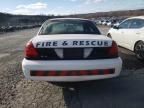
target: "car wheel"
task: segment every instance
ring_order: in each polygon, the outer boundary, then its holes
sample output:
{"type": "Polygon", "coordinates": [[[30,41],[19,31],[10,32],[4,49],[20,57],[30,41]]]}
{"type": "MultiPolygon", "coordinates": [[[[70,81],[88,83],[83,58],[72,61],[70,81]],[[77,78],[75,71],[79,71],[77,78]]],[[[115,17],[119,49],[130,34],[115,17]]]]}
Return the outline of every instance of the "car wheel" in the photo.
{"type": "Polygon", "coordinates": [[[112,38],[111,35],[112,34],[107,34],[107,37],[112,38]]]}
{"type": "Polygon", "coordinates": [[[138,42],[135,46],[134,50],[136,57],[140,60],[144,61],[144,42],[143,41],[139,41],[141,42],[138,42]]]}

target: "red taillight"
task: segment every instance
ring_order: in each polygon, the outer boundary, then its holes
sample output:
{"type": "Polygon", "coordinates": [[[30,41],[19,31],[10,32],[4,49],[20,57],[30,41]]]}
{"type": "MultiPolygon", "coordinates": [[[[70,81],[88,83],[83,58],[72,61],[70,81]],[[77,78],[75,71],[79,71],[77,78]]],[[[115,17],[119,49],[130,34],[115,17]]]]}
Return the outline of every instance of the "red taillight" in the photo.
{"type": "Polygon", "coordinates": [[[36,49],[34,47],[31,41],[30,41],[26,44],[25,49],[25,56],[29,58],[33,58],[38,57],[38,53],[36,49]]]}
{"type": "Polygon", "coordinates": [[[109,50],[108,53],[109,56],[113,57],[117,57],[118,55],[118,47],[115,41],[112,41],[112,45],[109,50]]]}

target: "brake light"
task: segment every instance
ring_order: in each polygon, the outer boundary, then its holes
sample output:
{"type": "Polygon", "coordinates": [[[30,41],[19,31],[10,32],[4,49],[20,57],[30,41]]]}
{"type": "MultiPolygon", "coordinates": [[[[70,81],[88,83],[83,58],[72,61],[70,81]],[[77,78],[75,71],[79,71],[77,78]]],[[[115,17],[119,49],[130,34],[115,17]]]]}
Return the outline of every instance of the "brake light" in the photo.
{"type": "Polygon", "coordinates": [[[30,41],[26,44],[25,49],[25,57],[32,58],[38,57],[38,53],[36,49],[34,47],[32,43],[32,41],[30,41]]]}
{"type": "Polygon", "coordinates": [[[115,41],[112,41],[112,45],[109,49],[108,54],[110,57],[118,57],[118,47],[115,41]]]}

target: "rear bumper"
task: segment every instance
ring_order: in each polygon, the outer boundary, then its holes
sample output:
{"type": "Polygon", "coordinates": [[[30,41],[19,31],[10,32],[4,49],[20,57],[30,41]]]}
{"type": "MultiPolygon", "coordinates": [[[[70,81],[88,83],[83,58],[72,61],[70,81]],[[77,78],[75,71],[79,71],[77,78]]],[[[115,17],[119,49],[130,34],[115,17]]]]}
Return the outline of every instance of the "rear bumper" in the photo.
{"type": "Polygon", "coordinates": [[[54,81],[60,82],[63,81],[69,82],[78,81],[94,80],[98,79],[102,79],[115,77],[119,75],[122,67],[122,61],[120,57],[118,58],[113,59],[95,60],[61,60],[49,61],[31,60],[23,59],[22,64],[22,69],[26,78],[28,79],[37,80],[54,81]],[[61,71],[70,70],[68,71],[77,70],[97,70],[95,69],[99,70],[98,69],[102,70],[103,69],[114,69],[114,73],[113,74],[97,75],[93,75],[75,76],[32,76],[30,75],[30,71],[37,70],[46,71],[50,71],[52,70],[57,71],[61,71]]]}

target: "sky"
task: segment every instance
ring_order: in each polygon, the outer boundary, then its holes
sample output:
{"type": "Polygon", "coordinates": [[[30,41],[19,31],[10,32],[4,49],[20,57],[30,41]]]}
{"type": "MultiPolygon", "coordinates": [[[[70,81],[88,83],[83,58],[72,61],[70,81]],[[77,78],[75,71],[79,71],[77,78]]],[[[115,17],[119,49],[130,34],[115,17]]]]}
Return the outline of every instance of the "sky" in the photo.
{"type": "Polygon", "coordinates": [[[47,15],[51,14],[56,15],[66,15],[84,13],[89,13],[100,12],[115,11],[120,10],[137,9],[144,9],[144,0],[1,0],[0,5],[0,12],[2,12],[14,14],[31,15],[47,15]]]}

